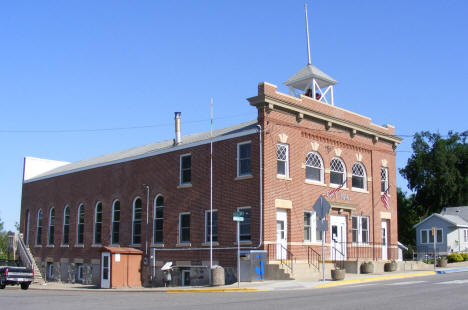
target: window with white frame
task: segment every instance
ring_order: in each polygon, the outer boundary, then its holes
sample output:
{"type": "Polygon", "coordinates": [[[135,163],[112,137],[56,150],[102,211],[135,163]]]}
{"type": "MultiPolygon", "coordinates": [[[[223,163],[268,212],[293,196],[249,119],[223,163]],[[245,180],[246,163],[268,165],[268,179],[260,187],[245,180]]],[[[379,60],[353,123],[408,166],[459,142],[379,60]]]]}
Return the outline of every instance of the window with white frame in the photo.
{"type": "Polygon", "coordinates": [[[68,206],[66,206],[64,210],[63,230],[62,243],[64,245],[68,245],[69,243],[69,238],[70,220],[70,207],[68,206]]]}
{"type": "Polygon", "coordinates": [[[381,167],[381,191],[382,193],[386,191],[388,188],[388,168],[385,167],[381,167]]]}
{"type": "Polygon", "coordinates": [[[355,243],[368,243],[369,241],[369,217],[363,216],[353,216],[352,219],[352,242],[355,243]]]}
{"type": "Polygon", "coordinates": [[[111,240],[112,244],[119,244],[120,221],[120,204],[119,200],[115,200],[113,204],[112,213],[112,223],[111,240]]]}
{"type": "Polygon", "coordinates": [[[353,165],[352,170],[352,188],[354,188],[366,190],[366,174],[365,169],[362,163],[357,162],[353,165]]]}
{"type": "Polygon", "coordinates": [[[464,242],[467,243],[468,243],[468,229],[465,229],[464,232],[464,242]]]}
{"type": "Polygon", "coordinates": [[[333,158],[330,164],[330,184],[340,185],[344,183],[346,179],[346,171],[345,166],[342,160],[338,158],[333,158]]]}
{"type": "Polygon", "coordinates": [[[277,146],[277,175],[282,176],[288,177],[289,175],[289,146],[285,144],[278,143],[277,146]]]}
{"type": "Polygon", "coordinates": [[[53,207],[50,211],[49,216],[49,234],[48,245],[52,245],[54,244],[55,226],[55,210],[53,207]]]}
{"type": "Polygon", "coordinates": [[[181,155],[180,158],[180,184],[182,185],[187,184],[191,184],[191,154],[187,154],[185,155],[181,155]]]}
{"type": "Polygon", "coordinates": [[[316,222],[315,228],[316,226],[315,231],[315,239],[317,242],[322,241],[322,231],[318,229],[319,225],[319,221],[320,223],[321,221],[318,216],[317,217],[315,213],[315,224],[316,222]]]}
{"type": "Polygon", "coordinates": [[[306,160],[305,167],[306,165],[306,180],[315,181],[323,183],[323,162],[321,157],[318,153],[314,152],[312,152],[307,155],[306,160]]]}
{"type": "MultiPolygon", "coordinates": [[[[218,214],[217,210],[213,210],[212,217],[212,223],[213,221],[212,230],[213,235],[212,239],[214,243],[218,241],[218,214]]],[[[210,211],[205,211],[205,242],[210,242],[211,221],[210,211]]]]}
{"type": "Polygon", "coordinates": [[[190,213],[180,213],[179,216],[179,243],[190,243],[190,213]]]}
{"type": "MultiPolygon", "coordinates": [[[[422,229],[420,233],[421,235],[421,243],[424,244],[433,244],[434,242],[434,236],[432,232],[432,229],[422,229]]],[[[443,230],[438,228],[437,230],[437,234],[436,243],[442,243],[443,241],[443,230]]]]}
{"type": "Polygon", "coordinates": [[[154,213],[153,234],[153,243],[155,243],[159,244],[163,243],[163,227],[164,203],[164,199],[162,195],[158,195],[155,200],[154,213]]]}
{"type": "Polygon", "coordinates": [[[43,222],[42,224],[43,218],[43,211],[40,209],[38,212],[37,217],[36,234],[36,245],[41,245],[42,241],[42,228],[43,222]]]}
{"type": "Polygon", "coordinates": [[[244,142],[237,144],[237,160],[238,158],[237,165],[237,175],[238,177],[243,176],[247,176],[251,175],[251,143],[250,141],[248,142],[244,142]]]}
{"type": "Polygon", "coordinates": [[[85,215],[85,211],[84,206],[85,205],[81,204],[78,209],[77,224],[77,243],[78,245],[82,245],[84,241],[84,229],[85,215]]]}
{"type": "Polygon", "coordinates": [[[244,221],[241,221],[239,225],[240,227],[240,241],[251,241],[251,208],[249,207],[244,207],[236,209],[243,212],[244,221]]]}
{"type": "Polygon", "coordinates": [[[132,231],[132,244],[136,245],[141,244],[141,237],[142,215],[142,202],[140,198],[136,198],[134,201],[133,206],[133,210],[132,231]]]}
{"type": "Polygon", "coordinates": [[[95,209],[94,224],[94,244],[101,244],[102,226],[102,203],[100,202],[99,201],[96,205],[95,209]]]}

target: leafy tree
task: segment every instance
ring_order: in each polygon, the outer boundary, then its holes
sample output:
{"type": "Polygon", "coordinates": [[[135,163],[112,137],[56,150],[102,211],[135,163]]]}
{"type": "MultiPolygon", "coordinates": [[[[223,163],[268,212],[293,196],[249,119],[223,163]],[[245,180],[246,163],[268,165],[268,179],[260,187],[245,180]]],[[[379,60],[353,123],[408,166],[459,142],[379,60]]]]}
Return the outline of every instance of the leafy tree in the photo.
{"type": "Polygon", "coordinates": [[[420,221],[417,211],[415,207],[414,198],[414,194],[408,197],[400,188],[397,188],[397,197],[398,219],[398,235],[399,241],[408,246],[416,244],[416,239],[415,230],[413,226],[420,221]]]}
{"type": "Polygon", "coordinates": [[[464,205],[468,204],[468,145],[466,142],[467,132],[461,134],[450,132],[445,140],[437,133],[431,133],[426,131],[415,134],[412,145],[413,154],[409,159],[405,168],[400,169],[400,173],[408,180],[408,188],[415,192],[414,197],[414,204],[412,207],[421,219],[433,213],[439,213],[444,206],[451,206],[464,205]]]}
{"type": "Polygon", "coordinates": [[[8,253],[8,233],[4,231],[3,226],[3,220],[2,222],[0,218],[0,260],[5,259],[7,259],[8,253]]]}

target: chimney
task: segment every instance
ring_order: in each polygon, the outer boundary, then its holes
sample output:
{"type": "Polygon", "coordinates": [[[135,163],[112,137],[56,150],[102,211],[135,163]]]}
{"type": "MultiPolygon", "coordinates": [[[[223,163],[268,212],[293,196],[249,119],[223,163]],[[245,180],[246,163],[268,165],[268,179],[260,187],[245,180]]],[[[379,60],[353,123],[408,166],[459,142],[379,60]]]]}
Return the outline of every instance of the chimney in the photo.
{"type": "Polygon", "coordinates": [[[181,143],[181,123],[180,125],[181,117],[181,112],[175,112],[175,134],[174,145],[177,145],[181,143]]]}

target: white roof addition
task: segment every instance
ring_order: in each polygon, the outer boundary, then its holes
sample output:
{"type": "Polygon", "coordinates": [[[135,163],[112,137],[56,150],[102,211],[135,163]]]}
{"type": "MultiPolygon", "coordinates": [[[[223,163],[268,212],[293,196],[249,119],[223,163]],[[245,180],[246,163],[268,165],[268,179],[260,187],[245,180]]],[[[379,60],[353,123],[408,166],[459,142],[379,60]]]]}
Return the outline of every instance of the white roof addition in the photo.
{"type": "Polygon", "coordinates": [[[312,79],[316,80],[320,88],[323,88],[328,86],[337,84],[338,82],[328,75],[313,65],[312,64],[308,64],[299,71],[289,78],[284,84],[284,85],[292,87],[304,91],[312,79]]]}

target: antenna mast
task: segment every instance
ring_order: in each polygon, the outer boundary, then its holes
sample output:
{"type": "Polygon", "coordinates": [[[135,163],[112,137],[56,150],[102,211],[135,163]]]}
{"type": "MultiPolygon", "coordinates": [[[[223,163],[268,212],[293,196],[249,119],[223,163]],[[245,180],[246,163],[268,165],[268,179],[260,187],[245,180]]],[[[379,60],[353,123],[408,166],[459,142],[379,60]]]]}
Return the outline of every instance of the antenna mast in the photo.
{"type": "Polygon", "coordinates": [[[306,26],[307,44],[308,61],[308,65],[312,64],[311,63],[310,50],[309,31],[308,21],[307,8],[307,4],[304,4],[305,14],[306,26]]]}

